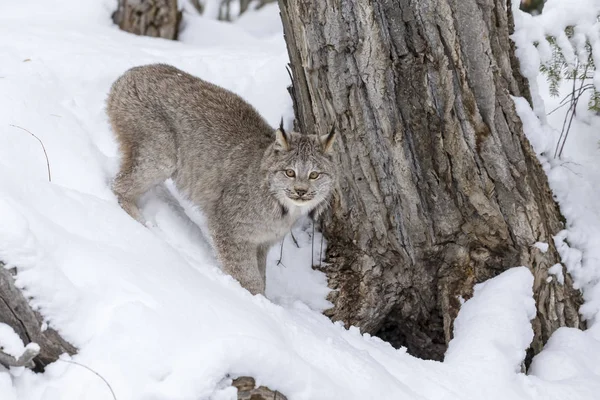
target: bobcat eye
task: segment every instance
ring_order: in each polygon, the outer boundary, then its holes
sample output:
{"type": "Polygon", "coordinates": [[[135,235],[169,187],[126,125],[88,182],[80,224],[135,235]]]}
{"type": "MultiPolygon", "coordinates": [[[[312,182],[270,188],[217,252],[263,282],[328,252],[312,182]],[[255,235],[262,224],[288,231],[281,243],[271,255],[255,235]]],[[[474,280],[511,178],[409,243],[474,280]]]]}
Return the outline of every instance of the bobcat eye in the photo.
{"type": "Polygon", "coordinates": [[[309,174],[309,179],[314,180],[318,178],[319,178],[320,175],[321,174],[315,171],[314,171],[309,174]]]}
{"type": "Polygon", "coordinates": [[[291,178],[295,177],[295,171],[291,169],[287,169],[285,172],[286,176],[290,177],[291,178]]]}

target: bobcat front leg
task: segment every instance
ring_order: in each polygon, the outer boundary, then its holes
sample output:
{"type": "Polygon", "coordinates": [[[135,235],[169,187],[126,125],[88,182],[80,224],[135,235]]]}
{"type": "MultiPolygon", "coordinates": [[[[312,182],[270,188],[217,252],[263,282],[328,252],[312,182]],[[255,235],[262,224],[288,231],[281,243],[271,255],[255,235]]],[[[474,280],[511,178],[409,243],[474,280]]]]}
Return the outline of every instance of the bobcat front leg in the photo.
{"type": "Polygon", "coordinates": [[[259,272],[264,282],[266,282],[266,266],[267,254],[270,247],[268,244],[262,244],[257,247],[257,263],[259,272]]]}
{"type": "Polygon", "coordinates": [[[230,275],[239,282],[242,286],[253,294],[265,294],[265,282],[263,274],[261,274],[257,261],[257,245],[246,242],[238,242],[231,240],[222,239],[215,242],[217,255],[222,265],[223,271],[230,275]]]}

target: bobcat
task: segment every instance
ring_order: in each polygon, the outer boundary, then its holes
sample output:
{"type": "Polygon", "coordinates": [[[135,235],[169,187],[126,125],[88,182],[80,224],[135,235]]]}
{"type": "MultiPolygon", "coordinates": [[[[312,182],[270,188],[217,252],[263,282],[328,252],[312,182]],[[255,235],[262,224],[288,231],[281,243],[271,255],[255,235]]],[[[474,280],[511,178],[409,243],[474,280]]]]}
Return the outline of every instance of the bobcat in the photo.
{"type": "Polygon", "coordinates": [[[333,129],[329,134],[318,136],[285,131],[282,125],[277,129],[271,128],[255,109],[236,94],[168,65],[157,64],[136,67],[125,72],[112,86],[107,101],[107,113],[120,147],[121,165],[113,184],[113,190],[122,208],[134,218],[143,223],[143,218],[136,204],[138,198],[152,187],[172,178],[178,190],[204,212],[217,256],[225,272],[231,275],[253,294],[264,294],[266,259],[268,248],[281,239],[302,215],[318,214],[326,208],[337,177],[331,153],[335,134],[333,129]]]}

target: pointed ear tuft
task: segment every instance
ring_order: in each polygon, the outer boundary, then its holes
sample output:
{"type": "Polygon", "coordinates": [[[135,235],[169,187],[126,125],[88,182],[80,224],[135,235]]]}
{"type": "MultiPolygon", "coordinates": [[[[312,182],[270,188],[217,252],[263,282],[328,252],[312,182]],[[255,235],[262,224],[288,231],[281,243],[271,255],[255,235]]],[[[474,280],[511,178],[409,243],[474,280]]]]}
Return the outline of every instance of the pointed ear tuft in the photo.
{"type": "Polygon", "coordinates": [[[283,117],[281,117],[279,128],[279,130],[281,130],[285,135],[285,131],[283,125],[283,117]]]}
{"type": "Polygon", "coordinates": [[[335,140],[336,133],[335,130],[335,126],[332,126],[331,130],[330,130],[329,134],[323,135],[320,136],[320,139],[324,153],[331,153],[332,149],[332,146],[335,140]]]}
{"type": "Polygon", "coordinates": [[[275,149],[278,150],[288,151],[289,149],[289,138],[287,134],[283,128],[283,121],[282,121],[279,128],[275,131],[275,137],[276,141],[275,145],[275,149]]]}

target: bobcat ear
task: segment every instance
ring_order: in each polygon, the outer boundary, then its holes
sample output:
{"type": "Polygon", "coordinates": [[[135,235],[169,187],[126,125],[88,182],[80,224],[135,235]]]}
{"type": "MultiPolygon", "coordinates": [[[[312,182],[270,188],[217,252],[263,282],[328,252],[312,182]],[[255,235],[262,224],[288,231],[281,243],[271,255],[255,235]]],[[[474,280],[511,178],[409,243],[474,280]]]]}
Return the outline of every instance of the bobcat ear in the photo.
{"type": "Polygon", "coordinates": [[[322,135],[320,137],[320,139],[324,153],[331,153],[333,142],[334,144],[336,134],[335,133],[335,128],[333,125],[329,133],[330,134],[322,135]]]}
{"type": "Polygon", "coordinates": [[[290,150],[289,149],[289,140],[288,136],[283,127],[283,117],[282,119],[279,128],[275,131],[275,135],[276,143],[275,148],[278,149],[286,151],[290,150]]]}

